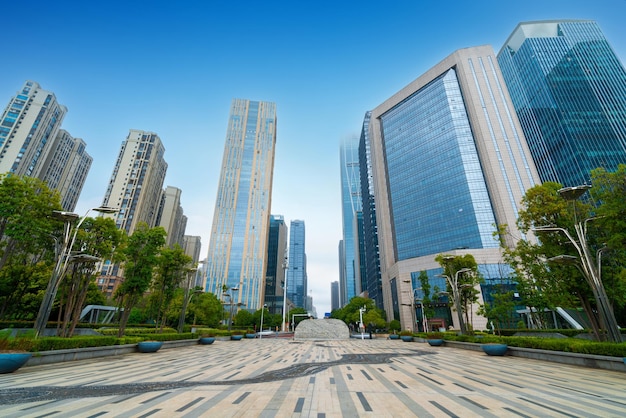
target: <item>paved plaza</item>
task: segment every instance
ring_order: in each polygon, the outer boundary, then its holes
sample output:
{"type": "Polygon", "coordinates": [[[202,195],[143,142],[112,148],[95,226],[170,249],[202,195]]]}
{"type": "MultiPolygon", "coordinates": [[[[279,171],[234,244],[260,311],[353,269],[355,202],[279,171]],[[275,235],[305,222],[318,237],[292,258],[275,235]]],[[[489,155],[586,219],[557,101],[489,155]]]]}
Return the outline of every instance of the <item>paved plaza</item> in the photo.
{"type": "Polygon", "coordinates": [[[352,417],[626,417],[626,373],[578,367],[508,356],[491,358],[481,352],[391,340],[298,341],[283,339],[244,340],[240,341],[217,341],[212,345],[196,345],[147,353],[26,367],[10,374],[0,375],[0,417],[313,417],[317,418],[352,417]]]}

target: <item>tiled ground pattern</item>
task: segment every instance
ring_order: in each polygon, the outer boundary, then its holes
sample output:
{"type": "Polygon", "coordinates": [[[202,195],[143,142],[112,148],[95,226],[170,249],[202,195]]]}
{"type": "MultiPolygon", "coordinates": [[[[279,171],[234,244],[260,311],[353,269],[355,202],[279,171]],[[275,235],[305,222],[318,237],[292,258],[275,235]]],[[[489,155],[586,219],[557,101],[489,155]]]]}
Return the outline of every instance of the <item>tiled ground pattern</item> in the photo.
{"type": "Polygon", "coordinates": [[[571,366],[512,357],[490,357],[479,352],[391,340],[298,341],[279,339],[218,341],[213,344],[164,350],[151,354],[135,354],[22,368],[11,374],[0,375],[0,417],[313,417],[317,418],[352,417],[626,417],[626,377],[624,373],[571,366]]]}

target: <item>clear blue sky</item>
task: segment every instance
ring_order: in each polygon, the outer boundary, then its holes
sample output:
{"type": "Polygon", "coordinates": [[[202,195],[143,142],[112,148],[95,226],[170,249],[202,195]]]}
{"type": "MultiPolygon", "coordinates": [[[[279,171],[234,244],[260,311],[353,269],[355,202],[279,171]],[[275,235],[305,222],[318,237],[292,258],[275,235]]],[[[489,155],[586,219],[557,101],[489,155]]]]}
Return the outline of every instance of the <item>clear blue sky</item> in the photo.
{"type": "Polygon", "coordinates": [[[623,63],[626,56],[626,0],[429,1],[347,2],[322,0],[314,2],[286,1],[70,1],[8,1],[2,6],[3,62],[0,72],[0,105],[4,106],[27,79],[39,82],[44,89],[51,90],[69,110],[62,126],[74,136],[83,138],[94,161],[76,212],[100,205],[121,144],[131,128],[154,131],[162,138],[169,167],[165,183],[182,189],[182,205],[189,220],[186,234],[202,236],[202,258],[206,257],[231,98],[271,101],[277,103],[278,129],[272,213],[283,215],[287,221],[300,218],[306,222],[309,288],[319,315],[330,310],[330,282],[338,279],[338,243],[341,238],[340,189],[338,148],[341,140],[359,134],[364,115],[456,49],[490,43],[497,52],[519,22],[550,19],[596,19],[623,63]]]}

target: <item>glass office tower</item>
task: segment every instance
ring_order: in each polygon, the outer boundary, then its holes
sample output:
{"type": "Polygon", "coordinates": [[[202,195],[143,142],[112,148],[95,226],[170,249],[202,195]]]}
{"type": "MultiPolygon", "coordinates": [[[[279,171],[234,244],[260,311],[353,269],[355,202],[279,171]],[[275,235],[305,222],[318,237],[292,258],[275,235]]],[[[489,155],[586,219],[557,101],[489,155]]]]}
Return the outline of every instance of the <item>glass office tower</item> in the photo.
{"type": "Polygon", "coordinates": [[[358,138],[345,139],[340,145],[340,169],[342,208],[342,236],[343,246],[340,250],[340,255],[343,259],[339,263],[342,269],[340,273],[341,306],[345,306],[353,297],[358,295],[362,292],[359,268],[358,250],[359,246],[358,238],[362,235],[358,234],[356,220],[357,212],[361,211],[361,193],[358,150],[359,142],[358,138]]]}
{"type": "MultiPolygon", "coordinates": [[[[443,271],[435,259],[438,254],[457,255],[472,254],[487,280],[502,280],[506,274],[495,276],[490,273],[506,270],[496,268],[503,263],[499,244],[493,235],[499,225],[508,225],[509,232],[503,239],[512,246],[522,235],[516,227],[517,214],[525,191],[539,182],[537,173],[502,79],[493,49],[489,45],[456,51],[373,110],[370,117],[369,136],[379,248],[383,297],[388,319],[400,319],[403,328],[416,329],[411,308],[415,292],[419,290],[418,273],[424,270],[432,280],[443,271]]],[[[485,318],[475,318],[474,327],[479,328],[486,326],[485,318]]]]}
{"type": "Polygon", "coordinates": [[[555,181],[567,186],[575,186],[589,183],[591,170],[600,167],[614,172],[618,164],[626,164],[626,71],[595,22],[583,20],[558,20],[520,23],[510,36],[498,54],[500,67],[542,181],[555,181]]]}
{"type": "Polygon", "coordinates": [[[234,99],[231,106],[224,153],[217,195],[207,261],[207,281],[206,290],[221,298],[224,287],[228,288],[232,301],[242,308],[255,311],[261,308],[263,304],[269,224],[276,136],[276,108],[275,103],[240,99],[234,99]]]}
{"type": "Polygon", "coordinates": [[[289,235],[289,267],[287,271],[287,298],[297,307],[303,308],[307,309],[307,269],[305,243],[305,222],[302,220],[294,220],[290,222],[289,235]]]}

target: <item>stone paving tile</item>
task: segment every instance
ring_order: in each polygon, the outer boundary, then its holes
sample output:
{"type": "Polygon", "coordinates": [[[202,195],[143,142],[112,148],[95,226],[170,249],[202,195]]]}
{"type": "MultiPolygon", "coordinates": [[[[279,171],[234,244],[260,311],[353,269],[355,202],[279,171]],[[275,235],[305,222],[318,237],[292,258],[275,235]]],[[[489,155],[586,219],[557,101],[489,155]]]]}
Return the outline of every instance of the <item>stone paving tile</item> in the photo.
{"type": "Polygon", "coordinates": [[[0,417],[310,417],[323,418],[346,417],[614,417],[626,417],[626,377],[625,373],[570,366],[507,356],[490,357],[478,352],[389,340],[301,341],[268,339],[264,340],[220,341],[208,346],[193,346],[163,350],[153,354],[134,353],[121,356],[28,367],[0,376],[0,417]]]}

